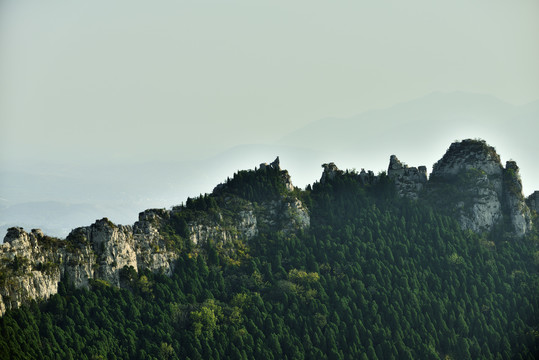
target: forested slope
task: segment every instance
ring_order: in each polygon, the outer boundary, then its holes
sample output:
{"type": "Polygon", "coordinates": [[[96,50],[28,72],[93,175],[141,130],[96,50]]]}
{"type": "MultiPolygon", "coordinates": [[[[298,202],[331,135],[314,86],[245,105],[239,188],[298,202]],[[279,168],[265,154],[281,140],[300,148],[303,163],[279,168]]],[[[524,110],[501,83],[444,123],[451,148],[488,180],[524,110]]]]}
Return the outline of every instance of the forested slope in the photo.
{"type": "MultiPolygon", "coordinates": [[[[171,276],[126,268],[121,273],[122,290],[100,280],[93,280],[89,290],[71,288],[61,281],[59,292],[49,300],[9,311],[0,320],[0,358],[5,359],[113,359],[127,358],[150,359],[379,359],[534,359],[539,353],[539,256],[537,230],[520,239],[501,230],[481,235],[462,229],[456,220],[439,212],[426,201],[413,201],[398,197],[391,180],[382,174],[378,182],[368,185],[357,181],[357,174],[342,172],[330,180],[315,184],[304,191],[285,189],[281,173],[241,172],[211,194],[188,202],[184,215],[221,209],[233,196],[261,203],[292,194],[303,201],[310,213],[310,228],[296,231],[275,231],[270,225],[248,241],[238,242],[226,249],[210,241],[200,246],[184,244],[171,276]]],[[[167,235],[176,243],[186,240],[185,222],[180,218],[178,226],[167,227],[167,235]]]]}

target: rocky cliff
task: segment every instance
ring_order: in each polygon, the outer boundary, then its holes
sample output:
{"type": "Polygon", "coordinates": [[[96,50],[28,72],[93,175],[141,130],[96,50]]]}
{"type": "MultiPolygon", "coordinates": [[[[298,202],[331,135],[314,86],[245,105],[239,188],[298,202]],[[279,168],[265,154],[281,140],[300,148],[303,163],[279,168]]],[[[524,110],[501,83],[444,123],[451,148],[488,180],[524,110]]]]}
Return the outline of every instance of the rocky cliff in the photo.
{"type": "Polygon", "coordinates": [[[463,228],[478,232],[490,231],[496,224],[505,223],[508,231],[512,231],[517,236],[523,236],[531,227],[531,215],[522,193],[522,187],[518,167],[514,161],[508,161],[505,168],[501,164],[500,158],[495,149],[481,140],[473,140],[469,139],[453,143],[441,159],[433,166],[433,170],[428,182],[426,197],[439,206],[455,216],[463,228]]]}
{"type": "Polygon", "coordinates": [[[344,171],[339,169],[334,162],[328,163],[322,164],[323,171],[320,179],[320,183],[323,184],[333,181],[337,176],[342,176],[345,174],[353,174],[359,182],[363,185],[373,185],[379,182],[380,179],[379,176],[375,175],[373,171],[370,170],[366,171],[363,167],[358,175],[355,171],[344,171]]]}
{"type": "Polygon", "coordinates": [[[390,179],[392,179],[395,184],[397,192],[400,196],[405,196],[416,200],[427,181],[427,170],[425,166],[413,167],[409,167],[401,162],[395,155],[391,155],[387,173],[390,179]]]}
{"type": "Polygon", "coordinates": [[[22,228],[10,228],[1,247],[0,260],[0,315],[10,308],[19,306],[28,299],[47,298],[58,291],[58,284],[62,275],[65,244],[57,239],[46,237],[40,230],[34,230],[30,233],[25,232],[22,228]]]}
{"type": "Polygon", "coordinates": [[[281,171],[278,160],[252,173],[256,177],[271,176],[283,191],[277,196],[258,203],[227,192],[227,187],[234,184],[223,184],[215,197],[202,197],[196,201],[204,205],[200,208],[196,202],[189,206],[178,206],[170,210],[160,209],[147,210],[139,214],[139,220],[132,226],[117,225],[105,218],[89,226],[74,229],[65,240],[48,237],[37,229],[27,233],[21,228],[10,228],[0,248],[0,316],[8,309],[15,308],[30,300],[45,299],[58,292],[58,282],[63,281],[73,286],[87,288],[93,280],[101,280],[118,287],[122,286],[121,277],[122,269],[147,270],[171,275],[176,260],[182,251],[200,252],[210,240],[222,251],[233,252],[238,243],[245,244],[261,232],[279,230],[288,233],[306,228],[311,224],[307,208],[290,191],[294,189],[287,171],[281,171]]]}
{"type": "Polygon", "coordinates": [[[539,191],[536,191],[530,195],[526,200],[526,203],[531,211],[535,211],[538,215],[539,213],[539,191]]]}
{"type": "Polygon", "coordinates": [[[515,161],[507,161],[503,174],[502,201],[502,212],[510,225],[511,229],[518,237],[525,235],[532,227],[532,215],[530,210],[526,203],[522,190],[522,184],[519,172],[519,169],[515,161]]]}
{"type": "Polygon", "coordinates": [[[16,308],[29,299],[45,299],[58,291],[58,283],[62,280],[76,287],[88,287],[91,279],[99,279],[120,287],[120,270],[125,267],[171,273],[173,264],[178,254],[172,251],[165,251],[164,239],[158,230],[159,221],[155,221],[158,216],[149,211],[140,214],[140,220],[133,226],[115,225],[106,218],[97,221],[90,226],[74,229],[65,240],[56,239],[45,236],[38,229],[28,233],[21,228],[10,228],[0,249],[0,275],[0,315],[8,308],[16,308]]]}

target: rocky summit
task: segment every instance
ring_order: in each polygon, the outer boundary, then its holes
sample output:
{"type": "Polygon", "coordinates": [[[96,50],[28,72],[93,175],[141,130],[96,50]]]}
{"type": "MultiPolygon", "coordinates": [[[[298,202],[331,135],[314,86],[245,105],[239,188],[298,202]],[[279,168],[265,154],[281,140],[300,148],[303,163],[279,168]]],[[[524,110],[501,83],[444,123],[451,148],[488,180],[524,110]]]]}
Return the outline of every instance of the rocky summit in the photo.
{"type": "Polygon", "coordinates": [[[427,170],[425,166],[413,167],[408,167],[408,165],[404,164],[398,159],[396,155],[391,155],[388,170],[388,175],[394,182],[397,190],[400,196],[405,196],[416,200],[427,181],[427,170]]]}
{"type": "Polygon", "coordinates": [[[463,228],[478,232],[484,232],[492,230],[496,225],[505,225],[505,231],[509,230],[519,237],[531,229],[531,214],[522,193],[522,186],[518,167],[514,161],[508,161],[505,168],[501,164],[500,158],[493,147],[482,140],[469,140],[453,143],[442,158],[433,167],[433,171],[429,179],[425,196],[456,217],[463,228]]]}
{"type": "MultiPolygon", "coordinates": [[[[196,253],[210,246],[216,247],[232,263],[236,262],[242,247],[252,239],[269,231],[288,234],[309,229],[311,220],[308,203],[303,202],[302,191],[293,186],[287,171],[281,169],[278,158],[270,164],[262,163],[258,169],[239,172],[226,182],[215,187],[212,193],[192,199],[169,210],[161,209],[147,210],[139,214],[139,220],[132,226],[115,225],[105,217],[91,225],[74,229],[65,240],[48,237],[39,230],[28,232],[16,227],[9,230],[0,249],[0,315],[32,299],[45,299],[58,292],[59,283],[63,282],[78,288],[86,288],[96,281],[123,288],[125,277],[132,271],[147,270],[171,275],[177,258],[182,253],[196,253]]],[[[510,233],[515,237],[522,237],[532,229],[532,220],[539,210],[539,191],[524,199],[519,169],[515,161],[509,161],[503,166],[495,149],[481,140],[464,140],[452,144],[442,158],[435,164],[429,178],[426,166],[410,167],[403,163],[394,154],[390,158],[387,174],[376,174],[362,169],[360,173],[339,170],[334,163],[324,164],[320,182],[313,184],[327,186],[347,175],[367,189],[383,184],[390,184],[398,197],[427,203],[456,219],[462,228],[478,233],[501,231],[510,233]]]]}

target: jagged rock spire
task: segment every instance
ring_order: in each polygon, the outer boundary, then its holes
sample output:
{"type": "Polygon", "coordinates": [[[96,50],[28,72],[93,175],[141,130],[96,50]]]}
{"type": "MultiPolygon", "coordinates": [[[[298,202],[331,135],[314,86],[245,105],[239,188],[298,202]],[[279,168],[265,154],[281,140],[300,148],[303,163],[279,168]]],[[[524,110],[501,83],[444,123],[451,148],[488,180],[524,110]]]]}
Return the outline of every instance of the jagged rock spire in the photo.
{"type": "Polygon", "coordinates": [[[281,170],[280,165],[280,160],[278,155],[275,160],[270,164],[271,167],[277,170],[281,170]]]}
{"type": "Polygon", "coordinates": [[[280,165],[280,160],[278,155],[275,160],[271,163],[269,165],[266,163],[261,163],[259,167],[260,170],[264,170],[268,167],[279,171],[281,170],[280,165]]]}
{"type": "Polygon", "coordinates": [[[321,183],[323,184],[329,180],[333,180],[337,174],[342,173],[342,171],[338,169],[338,167],[332,162],[328,163],[322,164],[323,171],[320,182],[321,183]]]}
{"type": "Polygon", "coordinates": [[[522,236],[530,230],[532,226],[531,213],[525,201],[522,191],[522,185],[518,167],[515,161],[510,160],[506,162],[506,166],[503,172],[504,177],[503,186],[503,209],[505,213],[509,218],[514,232],[517,236],[522,236]]]}
{"type": "Polygon", "coordinates": [[[394,181],[397,191],[400,196],[408,197],[413,199],[417,199],[421,190],[422,190],[427,181],[427,171],[425,166],[413,167],[409,167],[398,159],[396,155],[390,155],[390,162],[388,168],[388,176],[394,181]]]}

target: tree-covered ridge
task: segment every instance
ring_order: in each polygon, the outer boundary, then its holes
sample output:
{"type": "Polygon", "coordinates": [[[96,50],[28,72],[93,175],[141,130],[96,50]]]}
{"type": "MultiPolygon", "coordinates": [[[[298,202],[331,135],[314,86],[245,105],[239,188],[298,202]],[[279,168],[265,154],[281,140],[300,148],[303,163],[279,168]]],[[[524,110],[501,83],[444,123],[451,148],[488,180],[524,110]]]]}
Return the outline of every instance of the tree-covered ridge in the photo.
{"type": "MultiPolygon", "coordinates": [[[[226,229],[233,227],[238,214],[249,209],[254,212],[268,202],[287,199],[298,195],[302,192],[292,187],[287,170],[281,170],[277,161],[263,168],[252,170],[242,170],[235,173],[232,178],[228,178],[225,182],[216,186],[212,193],[201,194],[195,198],[187,198],[185,204],[174,206],[170,212],[165,210],[155,209],[151,211],[160,213],[164,220],[159,224],[160,232],[166,240],[167,248],[189,252],[195,250],[189,240],[189,224],[198,223],[204,223],[226,229]]],[[[264,224],[258,224],[262,229],[264,224]]]]}
{"type": "Polygon", "coordinates": [[[235,173],[232,179],[228,178],[226,182],[217,186],[211,195],[217,196],[221,196],[226,194],[231,195],[235,195],[252,202],[261,202],[265,201],[276,200],[288,192],[286,190],[294,190],[290,180],[290,176],[286,170],[281,170],[279,164],[279,158],[277,158],[271,165],[261,164],[260,168],[253,170],[242,170],[235,173]]]}
{"type": "MultiPolygon", "coordinates": [[[[0,358],[47,358],[234,359],[362,359],[422,358],[485,359],[498,358],[533,359],[539,352],[539,277],[536,269],[539,264],[538,239],[536,232],[523,239],[511,239],[495,233],[482,236],[461,229],[455,220],[440,213],[428,204],[397,198],[389,179],[383,175],[375,185],[362,185],[354,173],[342,173],[330,181],[316,184],[299,194],[309,207],[311,227],[295,233],[267,230],[241,245],[242,256],[233,261],[211,241],[193,251],[193,244],[185,244],[171,277],[125,268],[121,275],[125,290],[94,280],[90,290],[72,289],[61,283],[60,292],[48,301],[8,312],[0,321],[0,358]]],[[[168,236],[178,236],[185,243],[188,230],[184,227],[192,217],[223,210],[230,198],[268,200],[282,191],[281,172],[262,171],[240,172],[223,188],[215,190],[213,194],[190,200],[169,222],[168,236]]]]}

